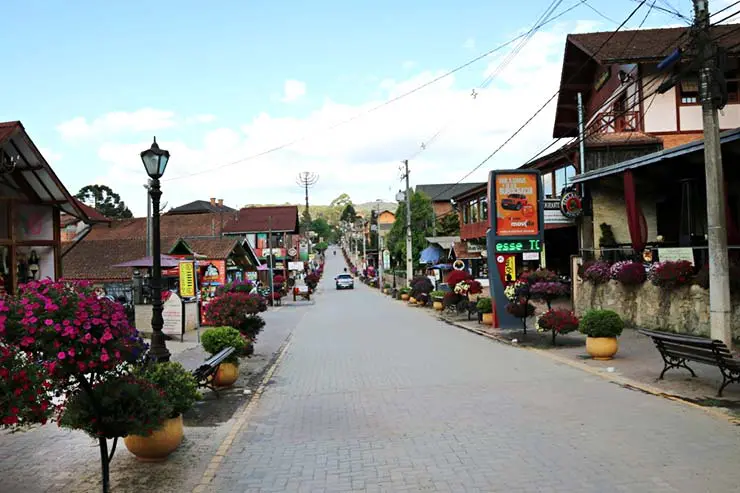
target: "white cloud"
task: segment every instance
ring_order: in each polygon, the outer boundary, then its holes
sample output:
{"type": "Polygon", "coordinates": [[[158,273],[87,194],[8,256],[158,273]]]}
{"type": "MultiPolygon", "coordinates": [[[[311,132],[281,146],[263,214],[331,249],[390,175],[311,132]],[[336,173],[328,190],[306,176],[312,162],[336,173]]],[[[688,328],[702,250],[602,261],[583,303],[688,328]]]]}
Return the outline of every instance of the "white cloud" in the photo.
{"type": "MultiPolygon", "coordinates": [[[[175,205],[209,197],[223,197],[228,204],[302,202],[302,193],[293,180],[299,171],[309,170],[318,173],[321,178],[311,192],[312,203],[326,203],[344,191],[357,202],[392,198],[400,186],[398,168],[400,160],[410,158],[411,184],[456,182],[499,146],[555,92],[559,84],[565,34],[585,26],[571,23],[537,33],[523,50],[487,88],[475,90],[479,94],[474,100],[470,95],[472,86],[460,83],[452,76],[376,111],[370,111],[385,100],[401,94],[437,76],[446,70],[425,70],[405,80],[385,78],[377,86],[382,98],[354,106],[327,99],[319,109],[302,117],[276,117],[264,112],[238,127],[223,127],[206,132],[201,139],[161,141],[159,146],[170,151],[171,160],[163,180],[163,200],[175,205]],[[349,119],[354,119],[329,131],[325,129],[349,119]],[[428,142],[427,149],[419,153],[421,142],[428,142]],[[439,136],[430,142],[430,138],[441,129],[439,136]]],[[[99,148],[99,157],[103,165],[97,182],[113,184],[136,214],[144,215],[146,204],[140,186],[147,180],[138,153],[150,145],[151,137],[142,135],[135,143],[110,140],[99,148]]],[[[518,136],[499,153],[469,177],[465,181],[485,180],[490,169],[518,167],[551,141],[554,107],[552,103],[518,136]]],[[[476,67],[481,81],[491,72],[506,53],[476,67]]]]}
{"type": "Polygon", "coordinates": [[[176,126],[175,112],[146,108],[131,112],[120,111],[108,113],[89,122],[85,117],[77,117],[58,125],[57,129],[65,139],[78,139],[91,137],[112,135],[123,132],[134,132],[153,131],[176,126]]]}
{"type": "Polygon", "coordinates": [[[284,90],[282,98],[282,102],[293,102],[303,97],[306,93],[306,83],[296,80],[289,79],[285,81],[284,86],[284,90]]]}
{"type": "Polygon", "coordinates": [[[475,49],[476,45],[475,39],[471,38],[469,38],[463,43],[463,48],[468,49],[466,50],[471,50],[475,49]]]}

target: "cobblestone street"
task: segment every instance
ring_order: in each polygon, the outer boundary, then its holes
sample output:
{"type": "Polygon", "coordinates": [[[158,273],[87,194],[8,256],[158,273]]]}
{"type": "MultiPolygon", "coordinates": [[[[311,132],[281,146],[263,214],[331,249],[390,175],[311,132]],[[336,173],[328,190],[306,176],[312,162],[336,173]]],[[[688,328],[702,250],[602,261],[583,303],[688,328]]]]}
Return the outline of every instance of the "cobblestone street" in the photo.
{"type": "Polygon", "coordinates": [[[737,467],[740,433],[729,423],[674,402],[632,391],[527,351],[497,344],[437,321],[426,314],[358,285],[354,291],[333,291],[332,278],[341,268],[341,257],[329,254],[323,295],[297,326],[291,345],[256,408],[222,462],[208,491],[224,493],[260,492],[437,491],[460,492],[737,492],[740,474],[737,467]]]}

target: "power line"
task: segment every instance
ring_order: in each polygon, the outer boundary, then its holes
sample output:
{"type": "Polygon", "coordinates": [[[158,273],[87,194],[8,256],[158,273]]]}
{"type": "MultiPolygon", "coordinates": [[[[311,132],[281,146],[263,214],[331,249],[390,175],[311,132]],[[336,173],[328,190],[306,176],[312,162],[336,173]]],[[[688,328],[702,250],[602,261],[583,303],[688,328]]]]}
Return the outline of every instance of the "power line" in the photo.
{"type": "MultiPolygon", "coordinates": [[[[559,88],[551,97],[547,99],[543,105],[541,106],[509,137],[482,161],[455,183],[451,185],[436,195],[433,199],[442,195],[464,180],[479,169],[499,152],[538,116],[557,96],[560,92],[559,88]]],[[[633,9],[627,17],[608,37],[591,56],[595,57],[617,33],[637,12],[648,0],[642,0],[638,6],[633,9]]],[[[583,69],[588,64],[588,60],[586,63],[582,64],[579,68],[564,84],[570,83],[583,69]]]]}
{"type": "MultiPolygon", "coordinates": [[[[374,106],[349,118],[342,120],[320,130],[286,142],[261,152],[227,163],[199,171],[165,179],[161,181],[173,181],[212,172],[219,169],[232,166],[261,157],[292,146],[309,138],[319,133],[330,131],[359,119],[407,97],[452,75],[501,50],[525,37],[528,33],[523,33],[517,36],[438,76],[412,89],[374,106]]],[[[561,14],[563,15],[587,0],[580,0],[580,2],[561,14]]],[[[556,20],[559,16],[544,22],[540,27],[556,20]]]]}

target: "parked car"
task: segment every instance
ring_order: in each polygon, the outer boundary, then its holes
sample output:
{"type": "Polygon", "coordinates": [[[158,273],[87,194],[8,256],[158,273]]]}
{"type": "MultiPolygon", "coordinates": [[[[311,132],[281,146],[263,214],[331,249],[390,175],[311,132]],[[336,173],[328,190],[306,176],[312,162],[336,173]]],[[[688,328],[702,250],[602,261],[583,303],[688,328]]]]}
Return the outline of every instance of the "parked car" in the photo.
{"type": "Polygon", "coordinates": [[[510,194],[501,200],[501,208],[508,210],[513,210],[518,211],[528,204],[526,196],[522,194],[510,194]]]}
{"type": "Polygon", "coordinates": [[[354,280],[351,274],[340,274],[335,277],[336,287],[337,290],[342,289],[354,289],[354,280]]]}

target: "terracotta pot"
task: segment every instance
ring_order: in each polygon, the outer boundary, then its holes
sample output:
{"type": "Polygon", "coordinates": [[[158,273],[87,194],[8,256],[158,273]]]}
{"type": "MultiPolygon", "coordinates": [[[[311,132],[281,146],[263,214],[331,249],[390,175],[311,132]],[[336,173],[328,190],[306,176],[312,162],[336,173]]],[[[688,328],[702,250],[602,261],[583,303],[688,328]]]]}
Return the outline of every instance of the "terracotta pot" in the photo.
{"type": "Polygon", "coordinates": [[[227,387],[233,385],[238,378],[239,373],[238,366],[233,363],[221,363],[213,380],[214,385],[218,387],[227,387]]]}
{"type": "Polygon", "coordinates": [[[409,303],[412,304],[416,304],[417,300],[413,297],[410,296],[408,299],[409,303]]]}
{"type": "Polygon", "coordinates": [[[434,301],[433,304],[433,308],[437,311],[442,311],[444,308],[443,303],[440,301],[434,301]]]}
{"type": "Polygon", "coordinates": [[[409,300],[410,296],[407,294],[401,294],[401,300],[405,301],[409,300]]]}
{"type": "Polygon", "coordinates": [[[157,462],[164,461],[181,444],[183,437],[183,420],[181,414],[176,417],[166,420],[161,428],[149,436],[131,435],[124,437],[124,443],[126,447],[138,460],[146,462],[157,462]]]}
{"type": "Polygon", "coordinates": [[[618,342],[616,337],[587,337],[586,346],[587,353],[595,360],[610,360],[618,352],[618,342]]]}
{"type": "Polygon", "coordinates": [[[491,313],[482,313],[482,323],[485,325],[493,325],[493,314],[491,313]]]}

